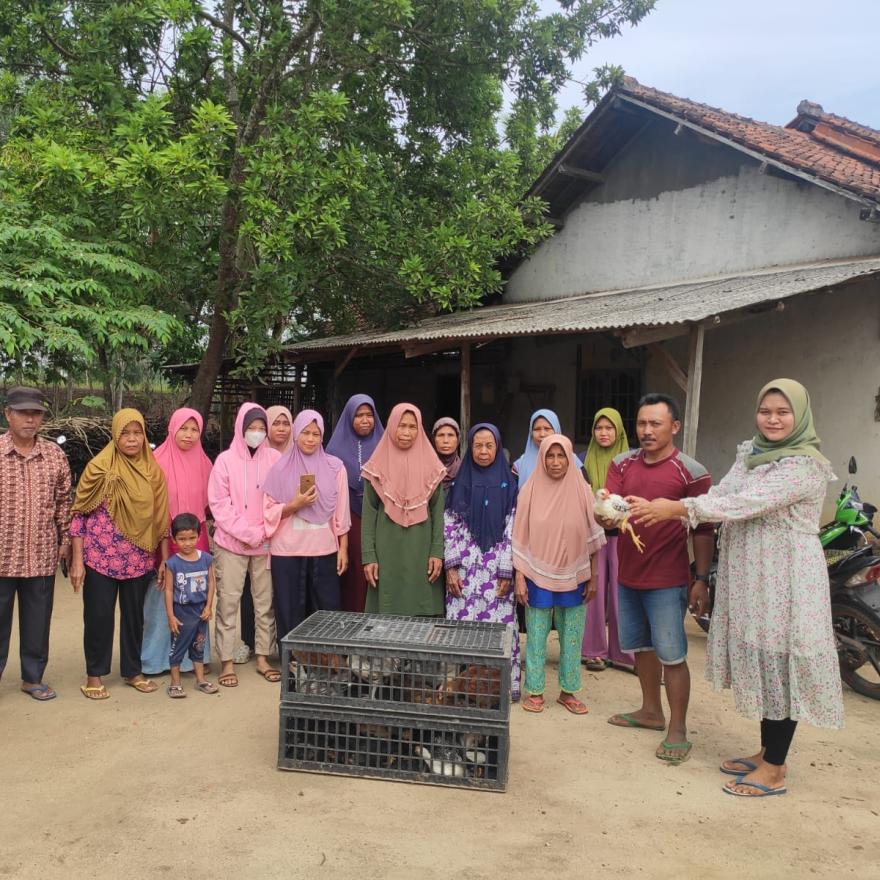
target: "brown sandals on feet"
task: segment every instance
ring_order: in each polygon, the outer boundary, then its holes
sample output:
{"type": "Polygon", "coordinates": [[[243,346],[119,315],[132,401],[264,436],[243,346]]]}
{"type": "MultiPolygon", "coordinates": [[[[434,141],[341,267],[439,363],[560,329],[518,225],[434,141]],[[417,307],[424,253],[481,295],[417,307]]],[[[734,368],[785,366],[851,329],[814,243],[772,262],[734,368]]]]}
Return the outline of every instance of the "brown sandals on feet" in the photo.
{"type": "Polygon", "coordinates": [[[124,683],[141,693],[152,693],[156,691],[158,687],[154,681],[145,678],[140,680],[128,679],[124,679],[124,683]]]}
{"type": "Polygon", "coordinates": [[[271,683],[278,683],[281,679],[281,672],[278,670],[270,667],[265,669],[256,669],[257,673],[263,677],[267,681],[271,683]]]}
{"type": "Polygon", "coordinates": [[[224,687],[231,688],[237,687],[239,683],[237,675],[234,672],[220,674],[218,680],[220,685],[224,687]]]}

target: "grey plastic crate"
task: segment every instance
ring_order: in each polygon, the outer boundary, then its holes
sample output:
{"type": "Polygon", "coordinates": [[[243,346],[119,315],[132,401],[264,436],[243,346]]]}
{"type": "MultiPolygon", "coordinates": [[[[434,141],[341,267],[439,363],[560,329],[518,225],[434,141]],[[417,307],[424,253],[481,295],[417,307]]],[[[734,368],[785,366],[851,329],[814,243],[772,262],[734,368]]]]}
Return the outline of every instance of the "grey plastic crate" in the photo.
{"type": "Polygon", "coordinates": [[[435,715],[447,714],[500,722],[509,719],[511,634],[504,624],[341,612],[318,611],[281,640],[283,678],[281,696],[283,704],[301,703],[351,708],[357,711],[412,711],[435,715]]]}
{"type": "Polygon", "coordinates": [[[509,753],[509,729],[507,723],[492,723],[469,718],[430,716],[415,712],[382,713],[353,711],[323,706],[281,705],[278,768],[282,769],[498,791],[506,791],[509,753]]]}

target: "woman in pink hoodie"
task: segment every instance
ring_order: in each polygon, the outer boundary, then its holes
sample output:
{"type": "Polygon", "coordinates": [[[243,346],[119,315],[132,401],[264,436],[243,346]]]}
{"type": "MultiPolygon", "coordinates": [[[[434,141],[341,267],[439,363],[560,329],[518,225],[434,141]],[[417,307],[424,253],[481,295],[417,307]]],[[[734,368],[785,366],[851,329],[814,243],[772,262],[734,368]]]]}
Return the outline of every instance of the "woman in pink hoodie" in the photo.
{"type": "Polygon", "coordinates": [[[255,613],[256,644],[255,649],[257,670],[268,682],[280,681],[280,672],[269,665],[268,656],[272,653],[275,641],[271,576],[268,566],[269,544],[263,517],[263,484],[272,466],[281,455],[266,442],[268,420],[265,409],[251,402],[242,405],[237,414],[233,438],[228,449],[218,456],[208,483],[208,499],[215,523],[215,564],[217,583],[216,635],[215,644],[222,663],[219,683],[226,687],[237,687],[238,679],[233,670],[233,656],[236,644],[236,624],[245,578],[249,573],[255,613]]]}

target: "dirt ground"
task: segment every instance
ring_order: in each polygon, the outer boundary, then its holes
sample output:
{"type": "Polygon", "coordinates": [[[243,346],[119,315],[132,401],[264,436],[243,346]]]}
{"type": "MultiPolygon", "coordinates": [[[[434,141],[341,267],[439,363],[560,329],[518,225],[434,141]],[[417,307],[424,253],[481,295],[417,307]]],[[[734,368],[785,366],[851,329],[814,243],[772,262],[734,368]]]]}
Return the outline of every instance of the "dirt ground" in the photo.
{"type": "Polygon", "coordinates": [[[694,756],[679,768],[667,766],[652,756],[659,734],[610,727],[607,716],[637,706],[637,680],[624,672],[584,673],[590,715],[575,718],[551,701],[544,715],[531,715],[513,707],[509,789],[503,794],[278,771],[275,767],[278,730],[278,689],[255,675],[253,663],[239,668],[241,686],[211,698],[192,691],[192,676],[185,676],[190,698],[172,702],[162,690],[146,696],[122,685],[116,670],[106,681],[113,697],[102,703],[87,702],[78,691],[83,672],[80,599],[59,579],[48,680],[59,692],[59,699],[42,705],[19,693],[16,636],[0,692],[0,796],[4,808],[0,831],[0,877],[29,878],[289,878],[378,878],[617,877],[674,878],[880,877],[879,704],[846,691],[847,728],[842,732],[799,729],[790,759],[789,795],[757,802],[722,795],[719,760],[755,750],[757,725],[734,714],[730,694],[714,695],[702,679],[705,637],[694,627],[690,641],[694,682],[690,717],[694,756]]]}

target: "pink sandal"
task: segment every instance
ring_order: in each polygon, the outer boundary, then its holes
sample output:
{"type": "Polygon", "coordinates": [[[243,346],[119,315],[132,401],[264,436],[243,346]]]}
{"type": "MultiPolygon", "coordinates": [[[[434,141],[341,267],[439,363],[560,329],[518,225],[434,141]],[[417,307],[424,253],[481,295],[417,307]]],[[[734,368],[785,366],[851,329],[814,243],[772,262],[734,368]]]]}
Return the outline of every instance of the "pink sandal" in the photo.
{"type": "Polygon", "coordinates": [[[571,694],[564,695],[560,694],[556,702],[564,707],[573,714],[578,715],[584,715],[589,713],[588,707],[581,701],[571,694]]]}
{"type": "Polygon", "coordinates": [[[539,695],[529,695],[522,703],[522,707],[526,712],[539,713],[544,710],[545,705],[543,696],[539,695]]]}

